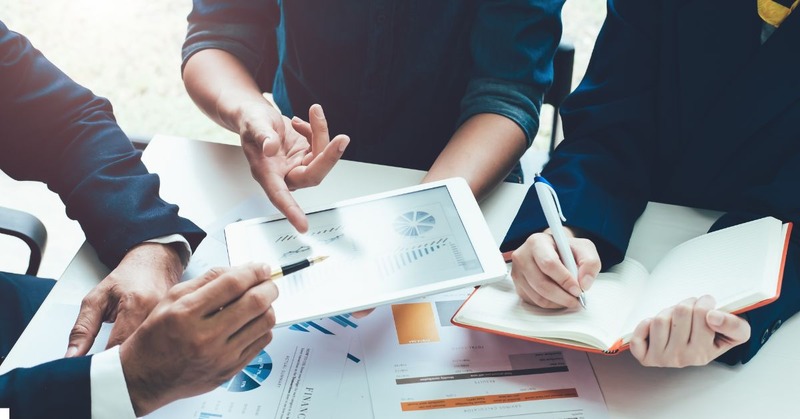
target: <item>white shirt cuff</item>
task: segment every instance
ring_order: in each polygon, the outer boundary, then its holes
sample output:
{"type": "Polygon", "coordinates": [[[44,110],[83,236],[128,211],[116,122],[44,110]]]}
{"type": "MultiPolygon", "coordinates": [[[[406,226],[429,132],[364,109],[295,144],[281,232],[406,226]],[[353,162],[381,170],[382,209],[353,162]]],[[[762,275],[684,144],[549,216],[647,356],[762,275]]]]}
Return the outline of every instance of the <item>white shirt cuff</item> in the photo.
{"type": "Polygon", "coordinates": [[[179,252],[182,263],[185,269],[192,254],[191,247],[187,240],[181,234],[173,234],[164,236],[144,241],[147,243],[172,244],[177,244],[176,249],[179,252]]]}
{"type": "Polygon", "coordinates": [[[123,419],[136,417],[129,395],[119,354],[119,345],[103,352],[93,355],[90,370],[91,403],[91,415],[92,419],[118,418],[123,419]]]}

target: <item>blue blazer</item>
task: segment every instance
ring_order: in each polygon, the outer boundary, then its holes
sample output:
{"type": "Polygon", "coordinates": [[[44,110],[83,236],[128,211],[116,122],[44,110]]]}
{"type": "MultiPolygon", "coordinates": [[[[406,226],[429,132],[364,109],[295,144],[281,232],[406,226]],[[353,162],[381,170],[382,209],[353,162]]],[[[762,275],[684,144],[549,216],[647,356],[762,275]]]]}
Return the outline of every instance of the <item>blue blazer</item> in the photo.
{"type": "MultiPolygon", "coordinates": [[[[11,31],[0,21],[0,169],[15,179],[43,181],[64,200],[68,216],[79,222],[89,242],[107,266],[115,267],[130,248],[146,240],[171,234],[182,234],[195,248],[205,234],[191,222],[178,216],[178,208],[165,202],[158,197],[159,180],[157,175],[149,174],[127,138],[115,122],[110,104],[74,82],[43,57],[24,37],[11,31]]],[[[90,417],[89,356],[77,359],[59,360],[29,369],[18,369],[0,377],[0,407],[12,407],[12,417],[90,417]]],[[[0,297],[0,317],[8,308],[0,297]]]]}
{"type": "MultiPolygon", "coordinates": [[[[800,222],[800,54],[800,12],[795,11],[762,46],[760,39],[762,24],[753,1],[720,2],[712,0],[610,0],[606,20],[598,38],[586,76],[562,108],[566,139],[556,150],[543,173],[557,190],[569,225],[582,229],[595,241],[605,268],[622,261],[635,222],[649,200],[719,210],[727,213],[711,228],[716,229],[768,215],[787,221],[800,222]]],[[[746,314],[753,331],[749,342],[722,356],[725,362],[747,362],[782,323],[800,309],[800,279],[797,264],[800,259],[800,229],[793,229],[780,299],[771,304],[746,314]]],[[[504,241],[503,250],[515,249],[531,234],[547,227],[532,187],[504,241]]]]}

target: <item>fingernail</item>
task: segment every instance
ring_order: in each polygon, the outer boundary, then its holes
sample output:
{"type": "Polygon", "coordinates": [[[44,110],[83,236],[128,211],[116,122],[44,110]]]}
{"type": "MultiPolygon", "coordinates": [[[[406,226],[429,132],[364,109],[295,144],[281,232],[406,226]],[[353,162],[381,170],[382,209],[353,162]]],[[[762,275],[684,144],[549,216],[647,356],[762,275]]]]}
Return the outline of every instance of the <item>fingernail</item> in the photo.
{"type": "Polygon", "coordinates": [[[265,279],[270,279],[271,277],[271,270],[270,266],[266,264],[262,264],[261,269],[265,279]]]}
{"type": "Polygon", "coordinates": [[[316,106],[314,111],[317,117],[319,118],[323,118],[325,117],[321,106],[316,106]]]}
{"type": "Polygon", "coordinates": [[[724,317],[722,313],[718,311],[709,311],[707,316],[707,320],[710,326],[721,326],[724,320],[724,317]]]}
{"type": "Polygon", "coordinates": [[[341,142],[341,143],[338,149],[339,152],[342,153],[344,152],[346,148],[349,143],[349,139],[346,141],[341,142]]]}
{"type": "Polygon", "coordinates": [[[593,283],[594,280],[594,276],[590,275],[585,275],[580,283],[584,288],[585,290],[586,285],[589,284],[593,283]]]}
{"type": "Polygon", "coordinates": [[[68,348],[64,357],[67,358],[69,358],[74,357],[78,350],[77,346],[70,345],[68,348]]]}
{"type": "Polygon", "coordinates": [[[302,121],[299,117],[295,116],[293,116],[291,120],[294,122],[302,122],[302,121]]]}

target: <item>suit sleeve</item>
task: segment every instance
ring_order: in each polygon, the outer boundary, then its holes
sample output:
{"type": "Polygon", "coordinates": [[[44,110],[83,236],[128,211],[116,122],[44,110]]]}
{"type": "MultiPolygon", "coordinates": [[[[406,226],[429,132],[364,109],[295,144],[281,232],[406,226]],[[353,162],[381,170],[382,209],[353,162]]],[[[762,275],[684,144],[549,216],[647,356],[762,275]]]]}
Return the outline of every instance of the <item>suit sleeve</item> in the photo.
{"type": "Polygon", "coordinates": [[[560,15],[564,0],[489,0],[482,2],[477,12],[471,35],[470,45],[473,62],[471,78],[461,104],[461,112],[458,125],[478,113],[492,113],[504,116],[515,122],[524,131],[529,147],[539,128],[539,115],[544,94],[553,80],[553,57],[561,36],[562,28],[560,15]]]}
{"type": "Polygon", "coordinates": [[[0,21],[0,144],[0,168],[15,179],[43,181],[60,196],[66,207],[68,216],[79,222],[90,244],[96,249],[101,260],[109,267],[115,267],[129,249],[146,240],[172,234],[182,234],[194,248],[205,234],[195,225],[177,215],[178,208],[161,200],[158,194],[159,180],[156,175],[149,174],[128,139],[116,123],[110,103],[74,82],[53,65],[22,36],[11,31],[0,21]]]}
{"type": "Polygon", "coordinates": [[[61,359],[30,368],[18,368],[0,376],[0,407],[10,408],[11,417],[38,419],[64,417],[79,419],[89,419],[91,415],[90,382],[90,372],[91,356],[61,359]]]}
{"type": "Polygon", "coordinates": [[[749,211],[739,211],[727,213],[712,226],[712,231],[724,228],[767,216],[772,216],[786,222],[794,223],[787,251],[780,296],[777,300],[767,305],[745,313],[745,317],[751,326],[751,336],[749,341],[722,355],[719,360],[729,364],[746,363],[755,356],[762,347],[787,319],[796,314],[800,309],[800,195],[786,192],[797,190],[800,182],[800,154],[787,161],[775,174],[772,178],[744,191],[742,200],[750,205],[749,211]]]}
{"type": "MultiPolygon", "coordinates": [[[[657,68],[659,20],[656,2],[631,0],[614,0],[609,2],[607,18],[599,35],[585,78],[561,108],[566,138],[555,151],[542,173],[557,190],[567,226],[579,228],[596,242],[604,267],[620,262],[627,248],[634,222],[644,209],[650,193],[649,168],[654,153],[655,109],[654,91],[658,72],[657,68]]],[[[503,250],[512,250],[522,244],[530,234],[543,230],[547,225],[538,203],[535,188],[531,188],[504,240],[503,250]]]]}

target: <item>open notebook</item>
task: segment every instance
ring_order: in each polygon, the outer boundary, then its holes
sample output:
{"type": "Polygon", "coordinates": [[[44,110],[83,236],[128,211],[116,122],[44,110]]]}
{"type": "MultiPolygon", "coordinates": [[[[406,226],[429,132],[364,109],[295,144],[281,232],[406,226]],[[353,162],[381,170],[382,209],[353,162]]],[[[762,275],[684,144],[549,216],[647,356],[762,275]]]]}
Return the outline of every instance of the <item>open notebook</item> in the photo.
{"type": "Polygon", "coordinates": [[[710,294],[716,299],[718,309],[737,314],[775,301],[779,294],[784,262],[791,226],[771,217],[764,218],[704,235],[715,218],[715,213],[662,204],[651,204],[635,226],[629,250],[624,261],[599,275],[587,295],[587,308],[554,310],[541,309],[523,302],[518,296],[510,279],[478,288],[454,315],[452,322],[460,326],[594,352],[614,353],[626,348],[631,335],[639,322],[689,297],[710,294]]]}

